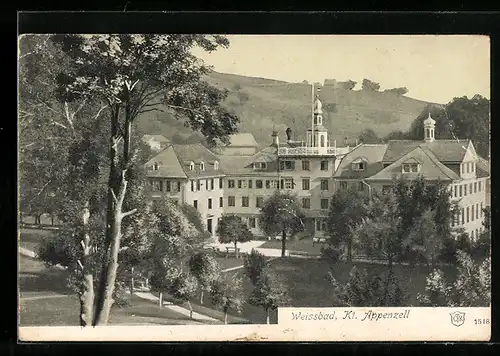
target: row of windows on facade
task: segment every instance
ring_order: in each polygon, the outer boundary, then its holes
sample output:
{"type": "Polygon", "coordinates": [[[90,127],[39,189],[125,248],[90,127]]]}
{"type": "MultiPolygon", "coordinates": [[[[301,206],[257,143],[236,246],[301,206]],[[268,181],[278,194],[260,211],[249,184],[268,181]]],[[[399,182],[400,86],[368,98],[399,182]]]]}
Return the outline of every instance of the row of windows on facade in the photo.
{"type": "MultiPolygon", "coordinates": [[[[265,189],[274,189],[279,187],[281,189],[294,189],[296,184],[293,178],[285,178],[278,180],[255,180],[255,189],[263,189],[265,181],[265,189]]],[[[228,189],[234,189],[236,186],[236,181],[238,189],[253,189],[253,180],[239,180],[235,181],[230,179],[228,182],[228,189]]],[[[310,178],[302,178],[302,190],[310,190],[310,178]]],[[[328,179],[322,179],[320,182],[321,190],[329,190],[329,183],[328,179]]]]}
{"type": "MultiPolygon", "coordinates": [[[[175,181],[159,179],[150,179],[150,183],[152,191],[158,191],[163,192],[161,191],[172,192],[180,192],[182,187],[181,181],[175,181]]],[[[201,180],[191,180],[191,191],[200,191],[202,187],[202,183],[201,180]]],[[[210,191],[215,189],[215,178],[210,178],[205,180],[205,186],[206,190],[210,191]]],[[[223,184],[223,180],[219,178],[219,188],[222,189],[223,184]]]]}
{"type": "Polygon", "coordinates": [[[463,196],[467,196],[468,194],[472,194],[483,191],[482,190],[482,183],[481,181],[477,181],[473,183],[456,185],[452,186],[451,190],[451,194],[453,198],[461,197],[463,196]]]}
{"type": "Polygon", "coordinates": [[[474,204],[470,206],[464,207],[457,211],[454,217],[451,222],[451,226],[458,226],[466,224],[475,220],[483,217],[483,202],[474,204]]]}
{"type": "MultiPolygon", "coordinates": [[[[317,219],[319,218],[315,219],[315,225],[316,231],[326,231],[326,219],[317,219]]],[[[257,226],[257,218],[253,217],[249,217],[245,220],[247,221],[247,226],[250,228],[256,228],[257,226]]],[[[221,218],[217,219],[220,220],[220,219],[221,218]]]]}
{"type": "MultiPolygon", "coordinates": [[[[200,171],[205,171],[206,169],[206,165],[203,161],[197,164],[200,171]]],[[[159,170],[160,165],[158,164],[160,163],[155,162],[152,167],[152,170],[156,171],[159,170]]],[[[216,160],[213,164],[213,168],[214,170],[218,170],[219,168],[219,162],[217,161],[216,160]]],[[[194,162],[190,162],[189,166],[189,170],[192,171],[194,171],[195,167],[195,163],[194,162]]]]}
{"type": "MultiPolygon", "coordinates": [[[[279,165],[279,169],[282,170],[295,170],[295,161],[293,160],[280,160],[279,165]]],[[[301,163],[302,166],[302,170],[309,171],[311,170],[311,164],[309,160],[302,160],[301,163]]],[[[329,164],[328,160],[324,160],[320,161],[320,170],[324,171],[328,171],[328,168],[329,164]]]]}
{"type": "MultiPolygon", "coordinates": [[[[311,209],[311,198],[305,197],[301,199],[303,209],[311,209]]],[[[320,201],[320,206],[322,210],[327,210],[329,206],[329,199],[323,197],[320,201]]],[[[244,195],[241,199],[241,207],[250,207],[250,197],[244,195]]],[[[264,197],[255,197],[255,207],[260,209],[263,205],[264,201],[264,197]]],[[[228,207],[236,207],[236,196],[228,196],[227,201],[228,199],[228,207]]],[[[219,206],[223,208],[223,200],[221,197],[219,206]]],[[[209,199],[209,208],[210,210],[212,205],[211,203],[211,199],[209,199]]],[[[196,208],[197,206],[197,200],[193,201],[196,208]]]]}

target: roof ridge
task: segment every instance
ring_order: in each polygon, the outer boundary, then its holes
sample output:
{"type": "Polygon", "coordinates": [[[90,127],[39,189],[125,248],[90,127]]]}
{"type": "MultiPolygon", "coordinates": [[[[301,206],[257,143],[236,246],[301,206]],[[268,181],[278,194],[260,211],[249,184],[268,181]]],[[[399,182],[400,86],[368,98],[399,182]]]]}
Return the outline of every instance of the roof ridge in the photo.
{"type": "MultiPolygon", "coordinates": [[[[446,175],[448,178],[453,179],[446,171],[442,169],[442,166],[448,170],[450,169],[444,165],[435,155],[429,148],[424,146],[425,147],[423,147],[419,145],[418,148],[420,148],[424,154],[426,154],[436,166],[437,167],[440,169],[442,173],[446,175]]],[[[410,153],[413,151],[409,152],[410,153]]]]}

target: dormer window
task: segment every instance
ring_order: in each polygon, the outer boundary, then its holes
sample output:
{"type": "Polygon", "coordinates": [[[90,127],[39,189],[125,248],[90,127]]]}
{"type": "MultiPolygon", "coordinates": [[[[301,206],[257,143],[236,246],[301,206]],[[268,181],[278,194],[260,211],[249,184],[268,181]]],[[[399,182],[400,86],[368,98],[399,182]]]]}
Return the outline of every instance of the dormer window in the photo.
{"type": "Polygon", "coordinates": [[[220,162],[216,161],[214,163],[214,170],[218,170],[219,168],[219,163],[220,162]]]}
{"type": "Polygon", "coordinates": [[[156,161],[153,165],[153,170],[156,171],[159,169],[159,165],[156,161]]]}
{"type": "Polygon", "coordinates": [[[202,162],[200,164],[200,171],[204,171],[205,169],[205,164],[206,163],[202,162]]]}
{"type": "Polygon", "coordinates": [[[351,163],[352,170],[355,171],[364,171],[366,168],[366,162],[364,159],[360,158],[356,159],[351,163]]]}
{"type": "Polygon", "coordinates": [[[191,171],[195,170],[194,169],[194,163],[192,162],[190,162],[189,169],[191,171]]]}
{"type": "Polygon", "coordinates": [[[267,163],[265,162],[257,162],[253,163],[253,168],[256,169],[266,169],[267,165],[267,163]]]}
{"type": "Polygon", "coordinates": [[[405,173],[415,173],[419,172],[420,165],[417,163],[406,163],[402,165],[402,172],[405,173]]]}

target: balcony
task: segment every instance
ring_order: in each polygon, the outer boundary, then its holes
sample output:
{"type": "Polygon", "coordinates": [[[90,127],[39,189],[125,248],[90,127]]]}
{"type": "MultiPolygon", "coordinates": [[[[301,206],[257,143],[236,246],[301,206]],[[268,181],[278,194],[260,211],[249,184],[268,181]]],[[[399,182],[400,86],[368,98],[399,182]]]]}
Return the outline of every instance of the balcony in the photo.
{"type": "Polygon", "coordinates": [[[303,146],[305,147],[278,147],[278,156],[323,156],[327,155],[334,156],[337,154],[337,148],[333,147],[327,147],[321,148],[309,147],[303,146]]]}

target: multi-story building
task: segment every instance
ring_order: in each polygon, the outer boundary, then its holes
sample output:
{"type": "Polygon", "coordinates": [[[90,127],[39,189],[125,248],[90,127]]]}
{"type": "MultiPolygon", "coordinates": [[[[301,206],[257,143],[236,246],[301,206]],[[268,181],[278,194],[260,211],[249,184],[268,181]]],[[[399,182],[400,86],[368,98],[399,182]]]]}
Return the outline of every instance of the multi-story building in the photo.
{"type": "Polygon", "coordinates": [[[219,155],[244,156],[251,156],[258,152],[258,144],[254,137],[251,133],[237,133],[239,134],[234,134],[229,137],[229,144],[225,145],[220,142],[218,146],[214,151],[215,153],[219,155]]]}
{"type": "Polygon", "coordinates": [[[218,221],[223,213],[223,179],[225,175],[220,166],[218,157],[201,144],[191,144],[187,145],[170,145],[148,161],[145,165],[150,186],[151,199],[166,197],[170,198],[176,202],[185,203],[193,206],[199,211],[206,228],[214,237],[218,221]]]}
{"type": "Polygon", "coordinates": [[[306,141],[291,141],[292,133],[290,129],[286,130],[287,140],[283,145],[279,141],[278,132],[273,131],[271,145],[261,150],[251,157],[221,157],[221,166],[226,173],[224,189],[224,212],[237,214],[245,217],[252,232],[259,237],[264,235],[258,224],[260,209],[265,200],[277,190],[288,191],[296,194],[306,214],[305,229],[304,235],[322,237],[325,231],[325,219],[327,215],[329,206],[329,200],[334,192],[332,176],[337,166],[338,158],[350,151],[349,147],[337,148],[335,144],[331,147],[328,137],[328,131],[323,125],[322,102],[316,97],[313,110],[313,121],[311,127],[306,134],[306,141]]]}
{"type": "Polygon", "coordinates": [[[158,152],[165,148],[169,143],[170,141],[162,135],[145,135],[142,137],[142,141],[149,146],[150,149],[154,152],[158,152]]]}
{"type": "Polygon", "coordinates": [[[390,141],[386,144],[374,145],[361,145],[347,154],[339,164],[339,168],[334,175],[336,189],[345,189],[351,185],[370,193],[376,190],[383,191],[390,188],[393,180],[402,177],[411,180],[422,175],[426,180],[433,182],[439,181],[448,185],[452,199],[457,201],[459,206],[459,214],[451,225],[464,228],[473,240],[483,229],[483,209],[489,202],[487,186],[489,181],[489,164],[476,153],[472,141],[468,140],[435,140],[435,122],[430,115],[424,122],[424,140],[398,140],[390,141]]]}

